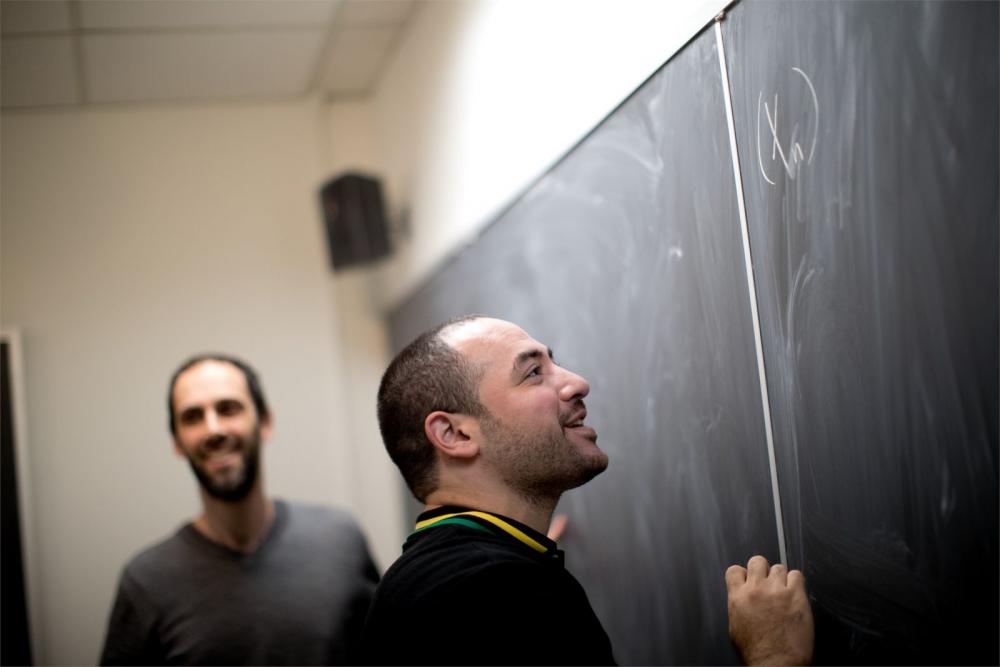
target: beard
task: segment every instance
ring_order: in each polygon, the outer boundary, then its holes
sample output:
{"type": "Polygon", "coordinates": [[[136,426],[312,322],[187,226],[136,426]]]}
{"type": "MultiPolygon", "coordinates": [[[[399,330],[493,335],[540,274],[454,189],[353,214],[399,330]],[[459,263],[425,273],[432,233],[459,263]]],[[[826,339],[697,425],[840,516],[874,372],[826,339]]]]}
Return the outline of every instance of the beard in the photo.
{"type": "Polygon", "coordinates": [[[214,478],[206,472],[195,462],[194,457],[190,455],[186,457],[191,468],[202,489],[212,497],[222,501],[234,503],[243,500],[253,487],[258,475],[260,454],[260,429],[258,424],[254,430],[249,440],[240,442],[239,447],[241,466],[235,475],[224,479],[214,478]]]}
{"type": "Polygon", "coordinates": [[[550,430],[540,433],[534,428],[531,433],[497,419],[488,413],[480,420],[482,431],[488,441],[493,461],[504,482],[529,501],[557,498],[564,492],[584,484],[605,470],[609,464],[607,455],[595,447],[589,451],[583,450],[579,444],[571,441],[561,426],[555,426],[550,430]]]}

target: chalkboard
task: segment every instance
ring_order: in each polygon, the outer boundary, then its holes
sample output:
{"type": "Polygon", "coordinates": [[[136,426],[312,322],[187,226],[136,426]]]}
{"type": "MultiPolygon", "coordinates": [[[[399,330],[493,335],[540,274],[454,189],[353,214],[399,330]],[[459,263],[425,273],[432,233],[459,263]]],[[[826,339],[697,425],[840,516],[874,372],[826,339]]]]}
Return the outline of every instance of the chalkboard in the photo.
{"type": "Polygon", "coordinates": [[[998,162],[1000,154],[998,91],[998,4],[938,2],[767,2],[739,4],[726,18],[724,31],[755,269],[790,561],[805,571],[822,623],[820,660],[878,663],[997,664],[998,598],[997,426],[998,420],[998,162]]]}
{"type": "Polygon", "coordinates": [[[738,659],[728,642],[723,570],[757,552],[777,561],[784,538],[790,565],[805,569],[818,621],[818,662],[997,662],[997,352],[998,326],[997,5],[946,3],[745,3],[702,32],[390,315],[393,345],[398,350],[424,329],[454,315],[477,312],[512,320],[555,350],[558,361],[591,381],[588,410],[612,463],[606,473],[564,497],[559,510],[570,515],[566,565],[582,581],[622,664],[735,664],[738,659]],[[770,416],[783,521],[776,518],[765,415],[770,416]],[[718,39],[724,44],[732,106],[726,103],[718,39]],[[749,282],[742,233],[745,219],[756,282],[749,282]],[[727,113],[732,108],[738,155],[731,150],[727,113]],[[761,346],[756,345],[752,307],[759,306],[761,346]],[[735,186],[734,162],[738,162],[744,193],[735,186]],[[758,374],[760,360],[767,375],[764,392],[758,374]]]}
{"type": "Polygon", "coordinates": [[[17,431],[14,421],[15,409],[15,398],[12,391],[16,386],[16,379],[11,364],[18,351],[8,338],[8,334],[0,332],[0,463],[0,471],[2,504],[0,530],[2,537],[0,574],[3,592],[2,596],[3,641],[0,645],[0,665],[32,665],[30,628],[25,580],[24,556],[21,535],[22,523],[18,490],[17,431]]]}

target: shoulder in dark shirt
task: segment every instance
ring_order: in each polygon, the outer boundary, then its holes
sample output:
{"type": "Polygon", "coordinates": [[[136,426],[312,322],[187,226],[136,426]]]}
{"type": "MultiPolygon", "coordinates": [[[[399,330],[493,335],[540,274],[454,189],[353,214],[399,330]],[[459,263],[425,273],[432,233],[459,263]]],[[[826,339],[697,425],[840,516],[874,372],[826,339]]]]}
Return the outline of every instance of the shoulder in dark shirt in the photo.
{"type": "Polygon", "coordinates": [[[404,553],[389,570],[377,590],[367,619],[363,642],[364,657],[369,664],[613,664],[610,643],[581,586],[563,567],[562,554],[542,536],[537,536],[554,547],[539,553],[500,530],[484,531],[461,525],[444,525],[415,533],[404,547],[404,553]]]}

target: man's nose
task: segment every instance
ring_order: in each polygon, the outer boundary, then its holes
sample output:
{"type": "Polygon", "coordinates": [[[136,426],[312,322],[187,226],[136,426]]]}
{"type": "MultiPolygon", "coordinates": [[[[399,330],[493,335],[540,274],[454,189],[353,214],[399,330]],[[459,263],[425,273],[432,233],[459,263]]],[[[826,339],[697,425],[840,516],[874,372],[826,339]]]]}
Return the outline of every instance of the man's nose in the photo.
{"type": "Polygon", "coordinates": [[[590,390],[589,384],[585,378],[567,369],[560,369],[563,374],[562,383],[559,390],[560,399],[564,401],[570,401],[576,399],[581,399],[588,395],[590,390]]]}
{"type": "Polygon", "coordinates": [[[208,410],[205,414],[205,423],[206,429],[209,435],[215,435],[221,433],[221,423],[218,414],[213,410],[208,410]]]}

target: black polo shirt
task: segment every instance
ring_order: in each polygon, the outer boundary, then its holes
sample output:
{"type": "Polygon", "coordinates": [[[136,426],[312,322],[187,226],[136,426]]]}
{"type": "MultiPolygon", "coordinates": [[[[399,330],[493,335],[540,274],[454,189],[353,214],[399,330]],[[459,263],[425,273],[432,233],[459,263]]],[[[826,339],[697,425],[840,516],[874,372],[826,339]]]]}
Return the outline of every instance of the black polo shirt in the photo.
{"type": "Polygon", "coordinates": [[[563,553],[552,540],[523,524],[504,516],[457,507],[443,507],[421,514],[398,559],[386,573],[376,591],[368,614],[362,643],[363,657],[368,664],[483,664],[538,665],[571,664],[583,665],[614,664],[610,642],[578,581],[564,568],[563,553]]]}

